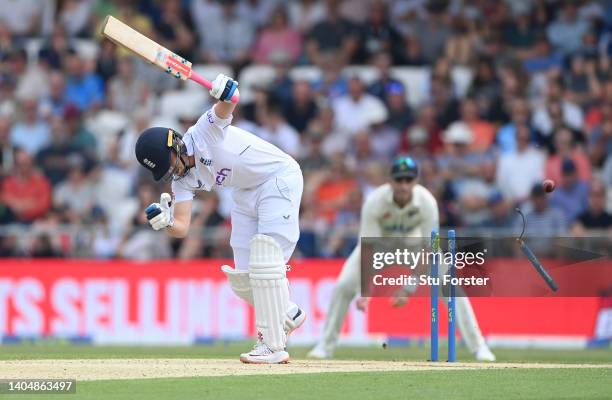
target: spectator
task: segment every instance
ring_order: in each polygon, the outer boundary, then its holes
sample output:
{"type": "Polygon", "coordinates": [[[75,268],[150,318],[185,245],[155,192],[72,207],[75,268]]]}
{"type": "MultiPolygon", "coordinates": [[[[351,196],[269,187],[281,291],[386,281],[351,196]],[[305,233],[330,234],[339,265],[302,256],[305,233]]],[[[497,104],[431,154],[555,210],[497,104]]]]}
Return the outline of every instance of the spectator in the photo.
{"type": "Polygon", "coordinates": [[[529,114],[529,107],[527,101],[522,98],[516,98],[511,103],[510,118],[511,118],[510,122],[502,126],[498,131],[496,137],[496,144],[501,153],[511,153],[516,151],[517,147],[517,131],[521,126],[529,132],[529,136],[528,140],[531,142],[532,138],[529,114]]]}
{"type": "Polygon", "coordinates": [[[576,166],[571,159],[564,159],[562,162],[562,175],[560,184],[551,195],[551,205],[555,206],[561,210],[569,222],[571,223],[588,208],[588,202],[589,190],[587,184],[578,178],[576,166]]]}
{"type": "Polygon", "coordinates": [[[590,25],[588,21],[578,17],[576,4],[572,1],[565,1],[557,19],[552,24],[548,26],[547,31],[548,38],[555,48],[561,53],[566,55],[575,51],[579,50],[582,44],[582,37],[590,30],[590,25]]]}
{"type": "Polygon", "coordinates": [[[549,139],[554,130],[559,128],[564,125],[574,130],[578,130],[582,129],[584,117],[582,111],[578,105],[566,97],[565,88],[562,82],[555,79],[548,80],[546,98],[543,104],[536,107],[532,115],[532,124],[539,134],[545,141],[549,139]]]}
{"type": "Polygon", "coordinates": [[[86,153],[88,157],[94,158],[97,147],[96,139],[90,131],[83,124],[81,111],[77,107],[70,105],[65,109],[64,116],[64,120],[69,137],[69,142],[73,147],[81,149],[81,151],[86,153]]]}
{"type": "Polygon", "coordinates": [[[42,13],[42,8],[37,0],[21,0],[17,1],[7,0],[0,0],[0,21],[8,26],[11,32],[15,35],[22,37],[32,36],[40,33],[42,13]]]}
{"type": "Polygon", "coordinates": [[[357,182],[354,177],[350,172],[344,161],[344,156],[341,155],[336,157],[332,161],[331,168],[323,172],[316,180],[321,183],[313,185],[316,187],[315,194],[315,198],[318,217],[328,224],[332,223],[335,219],[339,210],[346,202],[352,191],[358,190],[357,182]]]}
{"type": "Polygon", "coordinates": [[[58,185],[54,191],[54,206],[63,212],[63,220],[76,224],[82,221],[88,221],[92,213],[92,210],[95,205],[95,192],[93,184],[90,181],[85,170],[86,166],[86,161],[83,157],[77,156],[72,156],[68,161],[69,170],[67,179],[58,185]]]}
{"type": "Polygon", "coordinates": [[[101,41],[100,48],[100,52],[97,61],[95,71],[97,75],[101,78],[106,87],[108,80],[116,74],[117,70],[116,46],[109,40],[101,41]]]}
{"type": "Polygon", "coordinates": [[[544,179],[545,154],[533,146],[530,142],[531,134],[529,129],[525,124],[516,126],[515,131],[516,150],[503,153],[498,160],[497,177],[497,185],[504,197],[512,201],[522,201],[528,198],[531,188],[537,183],[540,183],[544,179]]]}
{"type": "Polygon", "coordinates": [[[453,64],[466,66],[472,64],[476,55],[476,51],[479,39],[474,24],[469,22],[466,18],[462,18],[454,18],[452,26],[453,30],[452,34],[449,38],[445,46],[445,58],[453,61],[453,64]]]}
{"type": "Polygon", "coordinates": [[[398,59],[396,60],[397,64],[409,66],[423,66],[427,64],[427,60],[423,56],[420,42],[413,34],[404,38],[404,44],[403,48],[400,53],[398,59]]]}
{"type": "Polygon", "coordinates": [[[612,216],[606,210],[606,189],[602,182],[595,180],[591,182],[589,193],[588,209],[578,216],[577,220],[574,223],[571,230],[572,235],[581,235],[586,233],[590,230],[608,230],[612,228],[612,216]]]}
{"type": "Polygon", "coordinates": [[[348,82],[341,73],[342,71],[342,65],[338,63],[333,54],[329,53],[321,57],[321,64],[319,65],[323,73],[322,79],[314,82],[313,88],[319,95],[328,100],[334,100],[348,93],[348,82]]]}
{"type": "Polygon", "coordinates": [[[523,65],[526,72],[533,74],[559,70],[562,66],[563,56],[554,52],[552,47],[546,36],[537,36],[534,46],[524,53],[522,53],[523,65]]]}
{"type": "Polygon", "coordinates": [[[308,34],[306,44],[306,50],[309,61],[314,64],[322,64],[324,56],[324,54],[334,54],[335,59],[335,63],[341,66],[345,65],[353,60],[358,48],[358,32],[355,26],[348,21],[342,18],[339,13],[339,0],[326,0],[326,12],[325,19],[315,25],[308,34]]]}
{"type": "Polygon", "coordinates": [[[383,122],[387,119],[388,113],[383,102],[377,98],[365,92],[363,83],[359,77],[355,76],[349,80],[349,94],[336,99],[332,103],[336,120],[336,124],[339,129],[351,134],[367,129],[373,124],[383,122]]]}
{"type": "Polygon", "coordinates": [[[67,75],[65,99],[69,103],[75,104],[84,112],[97,109],[102,105],[104,98],[104,92],[103,83],[100,77],[88,71],[84,61],[75,51],[69,51],[65,59],[64,69],[67,75]]]}
{"type": "MultiPolygon", "coordinates": [[[[443,147],[442,136],[442,130],[436,118],[436,111],[432,104],[426,104],[416,111],[416,122],[410,127],[404,139],[402,147],[402,152],[414,153],[413,145],[425,146],[427,153],[435,155],[441,151],[443,147]]],[[[391,110],[391,118],[393,118],[393,110],[391,110]]]]}
{"type": "Polygon", "coordinates": [[[296,81],[293,86],[291,102],[286,103],[283,112],[287,120],[298,133],[302,134],[316,116],[317,112],[317,106],[315,102],[313,93],[309,81],[296,81]]]}
{"type": "MultiPolygon", "coordinates": [[[[525,213],[526,224],[525,229],[525,235],[535,237],[548,237],[561,235],[567,230],[568,226],[567,220],[563,213],[557,208],[549,206],[547,195],[540,183],[534,185],[531,191],[530,198],[529,211],[525,213]]],[[[520,229],[522,222],[515,218],[515,228],[520,229]]]]}
{"type": "Polygon", "coordinates": [[[469,127],[464,122],[455,122],[443,133],[444,148],[444,152],[437,157],[438,165],[442,177],[447,180],[452,181],[456,185],[460,185],[464,179],[480,176],[482,164],[487,161],[489,157],[471,150],[471,144],[473,140],[473,135],[469,127]]]}
{"type": "Polygon", "coordinates": [[[11,32],[6,24],[0,21],[0,60],[5,61],[10,55],[14,53],[20,41],[15,39],[11,32]]]}
{"type": "Polygon", "coordinates": [[[26,98],[21,101],[21,108],[23,115],[21,119],[13,125],[11,132],[11,145],[22,148],[33,156],[41,149],[49,143],[50,138],[48,125],[38,117],[38,104],[36,100],[32,98],[26,98]]]}
{"type": "Polygon", "coordinates": [[[31,242],[29,252],[29,256],[33,258],[56,258],[63,257],[62,251],[57,244],[53,243],[50,232],[43,232],[36,235],[31,242]]]}
{"type": "Polygon", "coordinates": [[[465,123],[468,126],[472,133],[472,140],[470,144],[472,150],[476,152],[486,152],[491,148],[495,135],[495,129],[494,125],[480,117],[478,111],[478,107],[474,99],[466,98],[461,104],[461,121],[465,123]]]}
{"type": "Polygon", "coordinates": [[[489,213],[489,217],[480,224],[478,227],[492,229],[499,229],[510,230],[514,225],[515,218],[512,209],[512,202],[505,199],[500,192],[493,192],[488,199],[487,204],[489,213]]]}
{"type": "Polygon", "coordinates": [[[69,51],[73,50],[70,40],[66,33],[66,31],[63,26],[58,24],[55,27],[49,39],[44,42],[38,54],[39,62],[51,69],[58,70],[62,68],[62,62],[64,57],[66,57],[69,51]]]}
{"type": "Polygon", "coordinates": [[[367,20],[364,24],[361,42],[362,42],[362,61],[369,62],[380,53],[389,53],[393,59],[399,59],[403,46],[403,39],[401,35],[389,21],[387,5],[382,1],[375,1],[370,6],[369,15],[367,20]]]}
{"type": "Polygon", "coordinates": [[[417,19],[414,24],[414,31],[412,32],[419,41],[419,46],[422,50],[423,57],[431,64],[443,54],[444,48],[452,33],[449,24],[447,15],[438,7],[440,3],[433,2],[428,4],[428,13],[426,19],[417,19]]]}
{"type": "Polygon", "coordinates": [[[60,2],[60,6],[58,10],[58,22],[66,31],[71,37],[78,36],[88,36],[91,31],[90,17],[93,10],[94,3],[89,0],[68,0],[60,2]]]}
{"type": "Polygon", "coordinates": [[[537,29],[533,25],[529,13],[523,12],[512,18],[507,20],[503,28],[503,39],[505,43],[516,51],[520,58],[521,52],[527,51],[534,46],[537,38],[537,29]]]}
{"type": "Polygon", "coordinates": [[[49,95],[41,99],[39,110],[42,116],[47,120],[52,117],[62,117],[67,109],[68,104],[65,98],[65,77],[60,71],[54,71],[49,74],[49,86],[50,88],[49,95]]]}
{"type": "Polygon", "coordinates": [[[607,118],[603,121],[601,125],[594,129],[589,138],[589,150],[591,163],[595,166],[602,166],[606,159],[612,155],[612,103],[606,106],[607,118]]]}
{"type": "Polygon", "coordinates": [[[240,17],[237,10],[236,0],[225,0],[221,6],[221,13],[219,17],[212,19],[205,25],[196,25],[200,33],[200,43],[203,60],[210,63],[228,63],[235,67],[241,66],[248,62],[249,51],[254,39],[254,25],[251,19],[245,19],[240,17]]]}
{"type": "Polygon", "coordinates": [[[278,9],[280,1],[278,0],[243,0],[238,3],[238,12],[241,18],[248,19],[253,21],[257,30],[270,21],[270,16],[278,9]]]}
{"type": "Polygon", "coordinates": [[[190,15],[182,6],[180,0],[165,0],[159,4],[160,10],[160,14],[155,26],[156,33],[161,44],[166,47],[186,58],[192,60],[194,56],[195,38],[193,34],[194,28],[190,15]]]}
{"type": "Polygon", "coordinates": [[[330,163],[328,158],[324,155],[322,147],[325,134],[316,130],[311,130],[305,134],[305,144],[306,149],[299,161],[300,166],[305,175],[313,171],[319,171],[327,169],[330,163]]]}
{"type": "Polygon", "coordinates": [[[298,156],[300,149],[300,140],[298,132],[291,126],[286,121],[279,105],[271,105],[268,110],[263,127],[257,131],[257,134],[266,141],[275,145],[285,152],[293,156],[298,156]]]}
{"type": "Polygon", "coordinates": [[[574,55],[570,61],[570,69],[565,75],[565,86],[567,89],[567,94],[570,99],[582,108],[586,108],[592,100],[591,97],[591,93],[597,93],[599,90],[599,83],[595,74],[595,67],[593,63],[584,59],[583,55],[574,55]]]}
{"type": "Polygon", "coordinates": [[[279,7],[272,13],[268,26],[261,30],[253,48],[253,61],[257,63],[268,64],[275,58],[281,57],[289,61],[293,64],[297,62],[302,52],[302,40],[300,34],[288,25],[288,19],[286,11],[283,7],[279,7]]]}
{"type": "Polygon", "coordinates": [[[404,93],[404,85],[396,79],[392,77],[391,70],[392,58],[389,52],[379,52],[374,58],[374,66],[377,68],[379,75],[378,79],[371,84],[368,89],[368,92],[383,101],[386,101],[387,92],[392,85],[396,91],[400,90],[404,93]]]}
{"type": "Polygon", "coordinates": [[[0,115],[0,178],[11,171],[13,167],[13,159],[14,149],[11,143],[10,138],[11,129],[12,125],[12,121],[10,117],[0,115]]]}
{"type": "MultiPolygon", "coordinates": [[[[84,149],[71,140],[70,133],[64,124],[62,119],[58,117],[53,117],[50,122],[51,130],[51,143],[40,151],[36,157],[37,163],[44,172],[47,178],[55,185],[62,181],[67,177],[69,168],[68,160],[75,157],[83,156],[84,149]]],[[[88,159],[88,163],[92,162],[88,159]]]]}
{"type": "Polygon", "coordinates": [[[151,102],[150,89],[145,82],[135,72],[135,60],[131,57],[124,57],[118,61],[118,74],[108,81],[108,103],[111,109],[115,110],[128,115],[133,113],[138,108],[143,107],[151,107],[151,102]]]}
{"type": "Polygon", "coordinates": [[[20,222],[29,223],[42,216],[48,211],[51,205],[51,187],[49,182],[35,167],[31,156],[27,151],[17,148],[14,154],[15,166],[13,172],[2,180],[1,191],[0,190],[2,201],[12,212],[20,222]]]}
{"type": "Polygon", "coordinates": [[[433,79],[431,83],[431,100],[433,108],[436,113],[436,119],[437,123],[441,128],[445,128],[459,119],[459,103],[450,89],[450,82],[439,79],[433,79]]]}
{"type": "Polygon", "coordinates": [[[98,207],[92,208],[91,222],[92,236],[90,245],[93,256],[98,259],[109,259],[115,257],[121,238],[120,233],[110,224],[107,216],[102,209],[98,207]]]}
{"type": "Polygon", "coordinates": [[[387,125],[395,129],[400,132],[404,132],[413,122],[413,113],[406,100],[406,97],[403,86],[392,83],[387,86],[384,99],[388,109],[389,115],[387,121],[387,125]]]}
{"type": "Polygon", "coordinates": [[[49,94],[49,89],[47,72],[34,63],[28,63],[28,57],[25,49],[17,49],[8,57],[8,72],[17,78],[17,84],[15,90],[15,95],[17,99],[33,98],[38,99],[49,94]]]}
{"type": "Polygon", "coordinates": [[[591,179],[591,167],[587,156],[581,147],[577,146],[574,141],[572,132],[569,129],[563,128],[555,133],[554,144],[555,154],[549,157],[546,162],[545,171],[545,176],[556,181],[560,181],[562,174],[562,164],[564,160],[571,159],[576,167],[579,179],[588,183],[591,179]]]}
{"type": "Polygon", "coordinates": [[[310,31],[313,26],[325,18],[325,6],[320,0],[298,0],[289,2],[288,7],[289,20],[291,21],[291,26],[296,29],[301,33],[306,33],[310,31]]]}

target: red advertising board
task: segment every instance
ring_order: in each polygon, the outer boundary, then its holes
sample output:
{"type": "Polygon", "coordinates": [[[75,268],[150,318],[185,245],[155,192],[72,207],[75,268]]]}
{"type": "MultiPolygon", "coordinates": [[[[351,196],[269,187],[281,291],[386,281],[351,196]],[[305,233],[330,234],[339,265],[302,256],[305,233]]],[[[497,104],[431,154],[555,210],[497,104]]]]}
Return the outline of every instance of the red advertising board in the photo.
{"type": "MultiPolygon", "coordinates": [[[[188,344],[200,339],[229,339],[250,337],[253,333],[253,311],[232,293],[220,268],[225,260],[131,262],[125,261],[58,260],[2,260],[0,267],[0,336],[5,337],[88,337],[95,343],[145,344],[149,343],[188,344]]],[[[593,297],[571,298],[473,298],[472,304],[485,337],[561,337],[585,340],[592,337],[601,314],[603,300],[593,297]]],[[[429,298],[415,297],[402,309],[391,308],[386,298],[373,299],[366,315],[351,307],[343,329],[343,339],[355,342],[372,340],[376,335],[425,338],[429,333],[429,298]]],[[[320,333],[335,280],[342,266],[342,260],[307,260],[293,263],[289,275],[292,297],[309,315],[306,324],[291,337],[296,342],[314,342],[320,333]]],[[[445,319],[441,317],[441,333],[446,332],[445,319]]]]}

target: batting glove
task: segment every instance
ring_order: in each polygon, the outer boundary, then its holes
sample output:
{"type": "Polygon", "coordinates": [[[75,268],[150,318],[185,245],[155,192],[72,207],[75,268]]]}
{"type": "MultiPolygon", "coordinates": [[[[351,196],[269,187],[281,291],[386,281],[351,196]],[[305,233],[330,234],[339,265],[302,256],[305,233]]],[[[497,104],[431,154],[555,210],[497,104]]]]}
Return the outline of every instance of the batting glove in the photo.
{"type": "Polygon", "coordinates": [[[171,205],[171,196],[167,193],[163,193],[160,198],[160,203],[153,203],[146,208],[145,212],[149,223],[155,231],[168,227],[170,227],[174,224],[173,212],[171,205]]]}
{"type": "Polygon", "coordinates": [[[231,102],[231,99],[238,87],[238,82],[227,76],[222,74],[218,74],[214,81],[212,82],[212,86],[209,92],[211,96],[221,101],[231,102]]]}

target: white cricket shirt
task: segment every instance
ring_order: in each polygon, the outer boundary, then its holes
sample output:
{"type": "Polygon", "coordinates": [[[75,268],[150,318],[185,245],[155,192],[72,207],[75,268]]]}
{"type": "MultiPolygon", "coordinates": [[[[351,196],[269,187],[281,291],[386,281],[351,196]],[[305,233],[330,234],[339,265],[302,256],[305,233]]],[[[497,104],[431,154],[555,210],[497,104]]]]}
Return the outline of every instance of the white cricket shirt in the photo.
{"type": "Polygon", "coordinates": [[[199,118],[195,125],[189,128],[183,139],[187,148],[187,153],[195,157],[195,165],[185,177],[172,182],[172,189],[175,203],[193,199],[195,190],[203,190],[210,191],[214,186],[247,189],[257,187],[282,171],[294,169],[299,170],[299,166],[295,160],[275,146],[249,132],[231,125],[232,117],[225,119],[219,118],[211,108],[199,118]]]}

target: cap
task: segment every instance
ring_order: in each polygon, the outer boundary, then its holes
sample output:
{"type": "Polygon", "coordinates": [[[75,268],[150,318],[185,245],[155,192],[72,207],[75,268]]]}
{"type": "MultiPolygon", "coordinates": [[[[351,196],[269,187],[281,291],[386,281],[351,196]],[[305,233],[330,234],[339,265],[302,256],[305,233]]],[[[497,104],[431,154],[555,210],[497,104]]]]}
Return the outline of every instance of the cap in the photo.
{"type": "Polygon", "coordinates": [[[453,122],[444,133],[443,138],[444,143],[462,144],[467,144],[471,143],[473,138],[471,130],[468,125],[462,122],[453,122]]]}
{"type": "Polygon", "coordinates": [[[394,160],[391,170],[391,176],[393,179],[402,178],[414,178],[418,177],[419,169],[417,162],[411,157],[405,156],[400,156],[394,160]]]}
{"type": "Polygon", "coordinates": [[[154,179],[158,182],[170,169],[170,150],[172,147],[174,130],[162,127],[152,127],[143,131],[137,141],[135,147],[135,154],[137,159],[140,164],[152,172],[154,179]]]}

